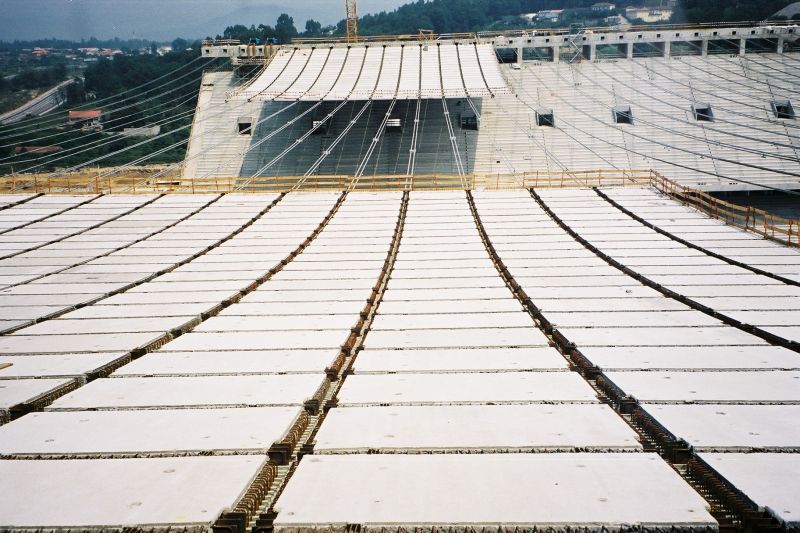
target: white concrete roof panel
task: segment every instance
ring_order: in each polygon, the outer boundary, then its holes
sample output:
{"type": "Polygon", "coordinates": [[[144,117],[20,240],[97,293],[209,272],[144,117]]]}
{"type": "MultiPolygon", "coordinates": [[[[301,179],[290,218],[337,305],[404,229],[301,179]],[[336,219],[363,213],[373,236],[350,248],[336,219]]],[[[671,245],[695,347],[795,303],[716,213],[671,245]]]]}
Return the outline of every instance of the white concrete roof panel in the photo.
{"type": "Polygon", "coordinates": [[[3,526],[17,528],[146,527],[150,525],[211,525],[223,511],[234,506],[267,460],[266,456],[246,455],[241,456],[134,459],[42,461],[0,461],[0,491],[5,495],[0,501],[0,514],[3,526]]]}
{"type": "Polygon", "coordinates": [[[0,427],[0,454],[119,454],[142,453],[176,453],[198,451],[259,451],[263,453],[276,441],[283,439],[300,413],[299,407],[253,407],[249,408],[119,411],[41,412],[22,417],[13,423],[0,427]]]}
{"type": "Polygon", "coordinates": [[[644,347],[624,347],[612,346],[582,347],[581,352],[595,364],[607,370],[618,369],[644,370],[665,369],[800,369],[800,358],[795,352],[781,347],[764,345],[762,346],[706,346],[689,348],[672,346],[644,347]]]}
{"type": "Polygon", "coordinates": [[[606,373],[608,378],[629,394],[644,402],[683,402],[690,401],[742,403],[763,402],[783,402],[800,403],[800,372],[792,371],[751,372],[747,371],[722,372],[676,372],[664,371],[642,372],[626,372],[614,371],[606,373]]]}
{"type": "Polygon", "coordinates": [[[737,449],[744,451],[760,448],[800,448],[800,405],[685,405],[643,404],[645,409],[674,435],[684,439],[698,450],[711,450],[729,451],[737,449]]]}
{"type": "MultiPolygon", "coordinates": [[[[547,449],[591,448],[622,450],[642,450],[635,434],[609,406],[588,404],[554,405],[530,404],[525,405],[398,406],[390,407],[352,407],[331,409],[315,439],[315,453],[336,453],[372,450],[445,450],[530,448],[547,449]]],[[[0,452],[4,448],[0,437],[0,452]]]]}
{"type": "Polygon", "coordinates": [[[73,379],[10,379],[8,380],[0,380],[0,409],[8,409],[22,403],[31,402],[56,390],[75,382],[73,379]]]}
{"type": "Polygon", "coordinates": [[[327,367],[333,363],[339,353],[337,348],[327,350],[271,350],[200,352],[155,352],[147,354],[125,365],[114,372],[113,377],[136,376],[166,376],[267,374],[290,373],[323,373],[327,367]]]}
{"type": "Polygon", "coordinates": [[[60,398],[45,410],[71,410],[203,406],[253,406],[276,405],[300,405],[314,394],[326,378],[321,374],[296,374],[292,375],[226,376],[168,377],[139,378],[135,377],[98,379],[60,398]]]}
{"type": "Polygon", "coordinates": [[[731,453],[701,453],[700,457],[727,479],[758,505],[765,508],[774,516],[790,528],[796,528],[800,523],[800,502],[796,496],[800,491],[800,454],[749,453],[745,454],[731,453]]]}
{"type": "Polygon", "coordinates": [[[548,527],[611,525],[675,525],[716,526],[704,500],[655,454],[484,454],[480,455],[353,455],[305,457],[278,501],[277,533],[289,528],[324,528],[334,524],[355,523],[369,527],[387,524],[415,526],[421,524],[439,525],[508,524],[548,527]],[[631,483],[619,483],[620,478],[630,479],[631,483]]]}
{"type": "Polygon", "coordinates": [[[387,375],[375,374],[358,374],[348,377],[338,397],[340,406],[388,404],[398,405],[476,403],[518,403],[551,401],[596,403],[597,399],[591,387],[574,372],[507,372],[503,373],[400,374],[387,375]]]}
{"type": "Polygon", "coordinates": [[[382,349],[365,349],[358,354],[354,367],[355,373],[422,372],[456,372],[473,371],[566,369],[567,365],[566,360],[552,347],[535,347],[533,348],[491,348],[469,349],[428,349],[424,350],[414,349],[400,350],[382,349]]]}

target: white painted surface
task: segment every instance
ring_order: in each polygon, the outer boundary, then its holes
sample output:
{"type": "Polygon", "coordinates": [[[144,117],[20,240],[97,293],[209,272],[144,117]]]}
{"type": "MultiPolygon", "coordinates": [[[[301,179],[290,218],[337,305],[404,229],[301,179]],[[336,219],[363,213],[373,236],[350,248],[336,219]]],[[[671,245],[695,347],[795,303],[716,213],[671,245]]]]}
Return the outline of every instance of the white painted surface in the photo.
{"type": "Polygon", "coordinates": [[[73,381],[72,379],[15,379],[11,380],[0,380],[0,409],[7,409],[22,403],[28,402],[36,399],[48,393],[73,381]]]}
{"type": "Polygon", "coordinates": [[[75,454],[180,452],[210,450],[222,451],[229,450],[266,451],[274,442],[282,439],[300,413],[300,407],[256,407],[248,408],[72,412],[50,412],[32,413],[0,428],[0,454],[75,454]]]}
{"type": "Polygon", "coordinates": [[[259,455],[241,456],[134,459],[42,461],[0,461],[0,491],[4,496],[0,501],[0,520],[5,527],[97,527],[161,525],[211,524],[222,512],[235,504],[267,458],[259,455]]]}
{"type": "Polygon", "coordinates": [[[787,448],[800,448],[800,405],[682,405],[644,404],[644,408],[675,435],[699,449],[778,447],[787,448]]]}
{"type": "Polygon", "coordinates": [[[96,380],[59,399],[50,406],[47,410],[107,408],[132,408],[213,405],[237,406],[248,405],[258,406],[269,405],[298,405],[313,395],[323,382],[324,376],[312,374],[292,375],[170,377],[106,379],[96,380]]]}
{"type": "Polygon", "coordinates": [[[340,453],[357,449],[362,452],[368,449],[397,450],[452,450],[482,448],[534,448],[547,449],[588,447],[635,450],[641,449],[634,432],[608,406],[584,404],[568,405],[494,405],[358,407],[335,408],[330,411],[316,438],[315,453],[340,453]]]}
{"type": "Polygon", "coordinates": [[[370,332],[363,343],[366,348],[436,348],[481,346],[492,347],[539,346],[547,346],[547,339],[539,330],[532,327],[525,328],[504,328],[500,329],[486,328],[460,329],[394,330],[380,330],[370,332]]]}
{"type": "Polygon", "coordinates": [[[125,365],[114,372],[113,377],[136,375],[147,376],[170,375],[275,373],[290,372],[312,372],[321,373],[334,361],[340,350],[333,350],[319,350],[231,351],[189,352],[154,352],[146,355],[125,365]]]}
{"type": "Polygon", "coordinates": [[[549,347],[536,347],[534,348],[501,348],[402,350],[365,349],[358,354],[354,368],[356,373],[395,372],[430,372],[445,371],[450,372],[471,371],[550,369],[566,369],[566,361],[556,349],[549,347]]]}
{"type": "Polygon", "coordinates": [[[339,348],[347,338],[349,331],[333,330],[299,330],[297,331],[248,332],[193,332],[181,336],[164,346],[163,351],[224,350],[259,350],[339,348]]]}
{"type": "Polygon", "coordinates": [[[81,335],[27,335],[21,334],[21,329],[19,334],[8,335],[0,338],[0,353],[9,354],[39,354],[48,353],[107,352],[128,351],[150,344],[164,336],[165,332],[124,333],[81,335]]]}
{"type": "Polygon", "coordinates": [[[771,368],[782,369],[800,369],[800,355],[790,350],[775,346],[707,346],[687,348],[674,346],[642,347],[581,347],[581,352],[595,364],[607,370],[616,369],[763,369],[771,368]]]}
{"type": "Polygon", "coordinates": [[[673,346],[677,345],[692,346],[745,345],[765,345],[766,341],[730,326],[717,327],[651,327],[629,328],[625,327],[613,328],[558,328],[570,341],[582,346],[673,346]]]}
{"type": "Polygon", "coordinates": [[[800,454],[772,454],[766,453],[736,454],[703,453],[699,455],[757,504],[766,508],[775,516],[788,526],[795,527],[800,523],[800,501],[797,497],[800,492],[800,454]]]}
{"type": "Polygon", "coordinates": [[[278,501],[277,531],[284,527],[323,527],[334,524],[354,523],[363,525],[480,524],[519,524],[549,526],[638,525],[716,525],[707,511],[705,502],[655,454],[488,454],[483,455],[360,455],[305,457],[278,501]]]}
{"type": "Polygon", "coordinates": [[[349,376],[338,396],[340,405],[403,404],[435,404],[468,403],[557,401],[596,402],[597,398],[590,386],[576,374],[569,372],[511,372],[507,373],[495,373],[431,374],[357,375],[349,376]]]}
{"type": "Polygon", "coordinates": [[[5,368],[0,368],[0,378],[41,377],[73,377],[82,376],[112,363],[126,356],[125,352],[118,353],[76,354],[62,354],[14,356],[0,356],[0,366],[7,364],[12,365],[5,368]]]}
{"type": "Polygon", "coordinates": [[[700,401],[711,402],[720,401],[736,403],[741,402],[800,402],[800,372],[795,371],[751,372],[747,371],[727,372],[683,372],[656,371],[652,372],[606,372],[606,376],[628,393],[643,402],[664,401],[674,402],[691,401],[700,401]]]}
{"type": "MultiPolygon", "coordinates": [[[[377,314],[371,326],[371,331],[384,330],[400,330],[443,328],[452,329],[493,328],[526,327],[535,328],[533,319],[526,313],[519,310],[515,312],[499,313],[465,313],[461,312],[449,314],[438,313],[434,314],[419,314],[407,315],[377,314]]],[[[421,313],[425,311],[426,305],[422,304],[418,306],[421,313]]]]}

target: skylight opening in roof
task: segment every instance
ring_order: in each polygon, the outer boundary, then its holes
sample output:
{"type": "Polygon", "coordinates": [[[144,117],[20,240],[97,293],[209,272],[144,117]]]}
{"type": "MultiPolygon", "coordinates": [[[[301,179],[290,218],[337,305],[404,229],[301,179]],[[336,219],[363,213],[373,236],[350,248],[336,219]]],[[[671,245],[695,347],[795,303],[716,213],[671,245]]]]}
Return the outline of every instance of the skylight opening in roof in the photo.
{"type": "Polygon", "coordinates": [[[540,126],[551,127],[555,127],[554,114],[553,110],[538,111],[536,115],[537,125],[540,126]]]}
{"type": "Polygon", "coordinates": [[[794,119],[796,118],[794,110],[790,100],[783,100],[781,101],[773,101],[772,104],[773,111],[777,119],[794,119]]]}
{"type": "Polygon", "coordinates": [[[252,135],[252,118],[248,117],[240,117],[237,122],[238,131],[239,135],[252,135]]]}
{"type": "Polygon", "coordinates": [[[614,122],[618,124],[633,124],[632,111],[630,106],[615,106],[612,111],[614,122]]]}
{"type": "Polygon", "coordinates": [[[712,108],[710,104],[696,104],[692,106],[692,109],[695,120],[700,121],[714,121],[714,117],[712,108]]]}

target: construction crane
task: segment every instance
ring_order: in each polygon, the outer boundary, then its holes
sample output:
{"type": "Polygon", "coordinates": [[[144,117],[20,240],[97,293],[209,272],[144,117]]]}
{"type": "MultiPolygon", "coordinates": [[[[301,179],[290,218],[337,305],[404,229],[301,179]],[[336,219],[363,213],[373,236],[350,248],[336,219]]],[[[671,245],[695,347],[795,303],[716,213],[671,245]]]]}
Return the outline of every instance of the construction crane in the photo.
{"type": "Polygon", "coordinates": [[[346,42],[358,42],[358,23],[357,0],[345,0],[346,26],[346,42]]]}

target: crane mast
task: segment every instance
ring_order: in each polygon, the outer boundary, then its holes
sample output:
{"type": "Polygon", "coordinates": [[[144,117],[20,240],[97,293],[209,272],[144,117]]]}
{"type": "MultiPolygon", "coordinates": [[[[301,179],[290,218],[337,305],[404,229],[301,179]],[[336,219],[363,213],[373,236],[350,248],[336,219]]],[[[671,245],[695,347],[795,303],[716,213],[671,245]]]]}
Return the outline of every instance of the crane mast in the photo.
{"type": "Polygon", "coordinates": [[[345,0],[346,26],[346,38],[347,42],[358,42],[358,23],[357,0],[345,0]]]}

